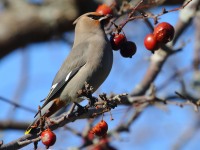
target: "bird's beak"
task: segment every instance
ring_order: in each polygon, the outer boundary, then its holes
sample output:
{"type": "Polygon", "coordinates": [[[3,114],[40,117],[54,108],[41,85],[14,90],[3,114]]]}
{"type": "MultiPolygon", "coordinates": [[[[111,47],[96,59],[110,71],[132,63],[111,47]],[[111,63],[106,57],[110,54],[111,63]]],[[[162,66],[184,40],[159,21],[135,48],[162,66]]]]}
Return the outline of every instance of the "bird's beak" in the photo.
{"type": "Polygon", "coordinates": [[[112,18],[112,15],[110,14],[108,14],[104,16],[99,19],[100,22],[104,20],[112,18]]]}

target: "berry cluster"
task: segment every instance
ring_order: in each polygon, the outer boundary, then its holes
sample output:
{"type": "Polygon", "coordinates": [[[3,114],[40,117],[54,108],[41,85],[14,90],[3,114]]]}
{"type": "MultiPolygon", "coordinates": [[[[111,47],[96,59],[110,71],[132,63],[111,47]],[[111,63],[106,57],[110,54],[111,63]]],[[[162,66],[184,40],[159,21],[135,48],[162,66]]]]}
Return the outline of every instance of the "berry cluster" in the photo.
{"type": "MultiPolygon", "coordinates": [[[[155,27],[153,33],[147,34],[144,40],[144,44],[147,50],[149,50],[152,52],[153,52],[159,48],[161,44],[165,44],[169,42],[173,39],[174,35],[174,31],[175,33],[173,26],[166,22],[162,22],[155,27]]],[[[115,33],[113,34],[112,34],[110,39],[111,45],[113,50],[119,50],[120,48],[120,54],[124,57],[129,57],[131,58],[136,52],[137,47],[136,46],[134,42],[128,41],[126,39],[124,35],[123,34],[115,33]]],[[[96,12],[97,12],[104,15],[108,14],[112,14],[113,12],[110,6],[106,5],[107,4],[102,4],[101,6],[100,4],[96,10],[96,12]]]]}
{"type": "MultiPolygon", "coordinates": [[[[135,43],[130,41],[127,41],[126,37],[123,35],[125,34],[113,33],[110,38],[110,42],[113,50],[119,50],[120,48],[120,53],[123,57],[128,58],[128,57],[131,58],[136,52],[136,50],[137,48],[135,43]]],[[[97,12],[104,15],[111,14],[112,14],[112,9],[108,5],[104,4],[101,5],[100,4],[96,10],[96,12],[97,12]]]]}
{"type": "Polygon", "coordinates": [[[108,124],[103,120],[102,120],[91,129],[91,133],[95,134],[97,136],[101,137],[106,135],[108,128],[108,124]]]}
{"type": "Polygon", "coordinates": [[[154,32],[147,35],[146,36],[144,40],[144,44],[146,48],[147,49],[153,52],[158,49],[160,44],[165,44],[169,42],[173,39],[174,35],[174,27],[168,23],[166,22],[161,22],[163,23],[159,23],[154,29],[154,32]]]}

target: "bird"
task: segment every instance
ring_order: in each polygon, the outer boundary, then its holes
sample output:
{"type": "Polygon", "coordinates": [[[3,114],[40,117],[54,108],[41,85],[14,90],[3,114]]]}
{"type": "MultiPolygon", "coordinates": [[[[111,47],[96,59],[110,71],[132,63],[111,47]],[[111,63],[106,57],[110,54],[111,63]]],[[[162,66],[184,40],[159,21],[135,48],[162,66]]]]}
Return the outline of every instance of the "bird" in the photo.
{"type": "Polygon", "coordinates": [[[52,83],[49,93],[45,99],[43,104],[40,109],[35,115],[35,119],[30,125],[25,132],[25,134],[31,134],[35,132],[34,129],[39,126],[40,117],[49,117],[56,113],[60,109],[71,103],[78,103],[84,100],[83,98],[78,96],[77,92],[83,88],[86,82],[93,87],[93,92],[95,92],[108,76],[111,70],[113,62],[113,54],[111,46],[107,36],[104,29],[106,22],[110,19],[111,15],[103,15],[96,12],[90,12],[82,15],[75,20],[73,24],[75,25],[75,33],[74,42],[71,50],[69,54],[64,61],[56,75],[52,83]]]}

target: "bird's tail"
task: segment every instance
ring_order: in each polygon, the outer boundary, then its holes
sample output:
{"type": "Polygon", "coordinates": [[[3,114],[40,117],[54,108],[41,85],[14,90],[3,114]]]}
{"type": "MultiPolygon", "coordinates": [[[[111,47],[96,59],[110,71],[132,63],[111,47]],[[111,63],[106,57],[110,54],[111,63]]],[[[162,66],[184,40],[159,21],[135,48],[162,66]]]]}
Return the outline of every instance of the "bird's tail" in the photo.
{"type": "Polygon", "coordinates": [[[40,118],[43,117],[49,117],[57,111],[64,106],[65,106],[65,103],[58,98],[56,99],[55,99],[47,104],[48,105],[43,105],[41,108],[40,113],[38,112],[37,114],[36,112],[35,119],[33,122],[34,123],[31,123],[25,132],[25,134],[33,133],[37,131],[36,130],[38,127],[40,123],[40,118]]]}
{"type": "Polygon", "coordinates": [[[28,127],[24,134],[26,135],[30,133],[31,133],[32,127],[28,127]]]}
{"type": "Polygon", "coordinates": [[[39,118],[37,118],[32,122],[34,123],[31,123],[28,127],[25,132],[25,135],[32,133],[34,133],[34,132],[37,127],[39,123],[39,118]]]}

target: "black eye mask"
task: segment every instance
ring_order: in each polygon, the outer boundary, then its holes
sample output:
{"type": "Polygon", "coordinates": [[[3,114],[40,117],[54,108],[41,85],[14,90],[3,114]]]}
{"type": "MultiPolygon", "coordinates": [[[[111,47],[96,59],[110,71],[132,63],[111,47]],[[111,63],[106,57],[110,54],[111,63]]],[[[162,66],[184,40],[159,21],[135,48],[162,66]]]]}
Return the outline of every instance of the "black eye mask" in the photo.
{"type": "Polygon", "coordinates": [[[90,14],[90,15],[87,16],[95,20],[99,20],[100,18],[104,16],[105,15],[101,15],[99,16],[90,14]]]}

